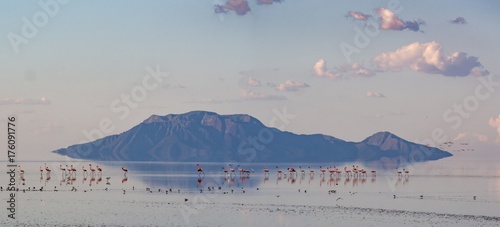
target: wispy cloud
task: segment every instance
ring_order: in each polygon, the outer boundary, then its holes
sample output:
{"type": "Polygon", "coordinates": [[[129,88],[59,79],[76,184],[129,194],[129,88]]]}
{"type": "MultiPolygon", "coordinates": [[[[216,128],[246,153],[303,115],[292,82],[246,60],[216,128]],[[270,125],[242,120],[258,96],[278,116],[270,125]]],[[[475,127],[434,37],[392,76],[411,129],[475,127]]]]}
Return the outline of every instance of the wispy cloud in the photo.
{"type": "Polygon", "coordinates": [[[284,82],[286,83],[279,84],[274,86],[275,89],[279,91],[285,91],[292,92],[297,91],[302,88],[305,88],[310,87],[308,84],[300,82],[292,81],[293,80],[288,80],[284,82]]]}
{"type": "Polygon", "coordinates": [[[381,98],[385,98],[385,95],[379,92],[373,92],[369,91],[364,95],[367,97],[381,98]]]}
{"type": "Polygon", "coordinates": [[[267,4],[280,3],[283,1],[281,0],[257,0],[257,3],[260,4],[267,4]]]}
{"type": "Polygon", "coordinates": [[[242,99],[245,100],[286,100],[286,98],[285,96],[277,95],[271,95],[255,92],[254,92],[250,90],[244,90],[242,94],[242,99]]]}
{"type": "Polygon", "coordinates": [[[463,52],[456,52],[450,55],[445,55],[441,44],[434,42],[420,44],[418,41],[409,45],[404,46],[393,52],[382,53],[372,60],[373,62],[383,69],[387,70],[398,71],[403,68],[407,67],[416,72],[432,74],[440,74],[446,76],[454,76],[461,77],[473,74],[476,75],[487,75],[488,71],[483,68],[477,57],[469,56],[463,52]]]}
{"type": "Polygon", "coordinates": [[[466,22],[465,18],[461,17],[457,17],[456,19],[452,20],[450,20],[450,23],[455,24],[467,24],[467,20],[466,22]]]}
{"type": "Polygon", "coordinates": [[[348,18],[352,18],[356,20],[359,20],[364,21],[369,20],[367,19],[372,16],[365,14],[364,14],[360,12],[350,11],[349,11],[347,15],[348,18]]]}
{"type": "Polygon", "coordinates": [[[462,132],[463,133],[459,133],[453,140],[454,141],[477,141],[486,142],[488,139],[487,135],[484,135],[476,133],[472,133],[462,132]]]}
{"type": "Polygon", "coordinates": [[[313,67],[316,76],[323,77],[328,77],[332,79],[337,79],[346,78],[350,76],[361,77],[368,77],[376,75],[375,71],[367,68],[363,66],[357,62],[351,65],[346,64],[338,67],[335,67],[334,70],[329,70],[326,66],[326,61],[320,59],[313,67]]]}
{"type": "Polygon", "coordinates": [[[248,79],[247,84],[251,86],[256,87],[261,86],[261,82],[257,80],[252,78],[253,77],[248,77],[248,79]]]}
{"type": "Polygon", "coordinates": [[[27,105],[49,105],[51,102],[47,99],[44,97],[40,98],[17,98],[19,99],[8,98],[0,99],[0,105],[22,104],[27,105]]]}

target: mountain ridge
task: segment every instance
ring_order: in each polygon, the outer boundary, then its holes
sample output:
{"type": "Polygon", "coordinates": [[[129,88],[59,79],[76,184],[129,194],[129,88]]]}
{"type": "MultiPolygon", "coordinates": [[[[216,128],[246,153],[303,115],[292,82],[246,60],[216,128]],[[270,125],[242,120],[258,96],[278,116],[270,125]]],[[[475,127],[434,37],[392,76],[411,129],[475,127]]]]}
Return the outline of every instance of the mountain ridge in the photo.
{"type": "Polygon", "coordinates": [[[331,161],[365,161],[395,160],[399,162],[434,160],[451,156],[448,152],[407,141],[389,132],[378,132],[359,142],[349,142],[332,136],[320,134],[297,134],[265,126],[257,119],[247,114],[220,115],[214,112],[202,111],[192,111],[182,114],[152,115],[137,125],[122,133],[105,137],[92,142],[70,146],[53,151],[55,153],[75,158],[96,160],[123,161],[135,161],[218,162],[230,161],[277,162],[321,162],[326,160],[331,161]]]}

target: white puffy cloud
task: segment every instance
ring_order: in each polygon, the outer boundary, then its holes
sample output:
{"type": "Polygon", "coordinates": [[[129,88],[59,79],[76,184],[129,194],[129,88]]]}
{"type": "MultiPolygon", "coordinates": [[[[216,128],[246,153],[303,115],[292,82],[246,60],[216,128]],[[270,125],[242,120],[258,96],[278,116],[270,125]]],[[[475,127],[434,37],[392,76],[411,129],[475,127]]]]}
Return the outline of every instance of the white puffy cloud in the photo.
{"type": "Polygon", "coordinates": [[[400,19],[397,15],[388,9],[383,8],[379,8],[375,10],[379,17],[379,28],[385,30],[401,30],[408,29],[414,31],[419,31],[420,29],[420,25],[425,24],[424,20],[419,19],[415,21],[404,21],[400,19]]]}
{"type": "Polygon", "coordinates": [[[369,20],[367,19],[371,16],[370,15],[364,14],[360,12],[349,11],[347,15],[347,17],[354,18],[352,19],[364,21],[369,20]]]}
{"type": "Polygon", "coordinates": [[[261,82],[257,80],[252,78],[253,77],[249,77],[247,83],[248,85],[256,87],[259,86],[261,86],[261,82]]]}
{"type": "Polygon", "coordinates": [[[369,91],[364,95],[367,97],[381,98],[385,98],[385,95],[379,92],[373,92],[369,91]]]}
{"type": "Polygon", "coordinates": [[[0,99],[0,105],[20,104],[31,105],[49,105],[51,102],[47,99],[44,97],[40,98],[20,98],[16,99],[8,98],[0,99]]]}
{"type": "Polygon", "coordinates": [[[497,130],[498,134],[497,142],[500,142],[500,114],[496,119],[492,118],[490,118],[489,123],[489,125],[497,130]]]}
{"type": "Polygon", "coordinates": [[[289,92],[297,91],[302,88],[310,87],[308,84],[300,82],[290,81],[292,80],[288,80],[284,82],[286,83],[279,84],[274,86],[276,90],[281,91],[291,91],[289,92]]]}
{"type": "Polygon", "coordinates": [[[445,55],[441,44],[434,42],[420,44],[419,42],[416,42],[400,48],[393,52],[382,53],[372,60],[373,62],[383,69],[395,71],[399,71],[403,68],[407,67],[416,72],[435,74],[441,74],[445,76],[457,76],[461,77],[469,75],[472,73],[476,74],[487,74],[487,71],[483,70],[482,66],[477,57],[471,56],[468,57],[466,53],[460,52],[456,52],[450,55],[445,55]],[[484,72],[474,71],[472,70],[481,70],[484,72]]]}
{"type": "Polygon", "coordinates": [[[380,29],[389,30],[402,30],[404,27],[405,23],[401,20],[400,20],[398,16],[391,11],[387,9],[383,8],[379,8],[375,11],[378,13],[380,21],[380,29]]]}
{"type": "Polygon", "coordinates": [[[332,79],[334,79],[340,76],[340,74],[338,73],[334,73],[328,70],[326,66],[326,61],[323,59],[321,59],[317,62],[316,62],[313,68],[315,72],[316,75],[320,77],[328,77],[332,79]]]}

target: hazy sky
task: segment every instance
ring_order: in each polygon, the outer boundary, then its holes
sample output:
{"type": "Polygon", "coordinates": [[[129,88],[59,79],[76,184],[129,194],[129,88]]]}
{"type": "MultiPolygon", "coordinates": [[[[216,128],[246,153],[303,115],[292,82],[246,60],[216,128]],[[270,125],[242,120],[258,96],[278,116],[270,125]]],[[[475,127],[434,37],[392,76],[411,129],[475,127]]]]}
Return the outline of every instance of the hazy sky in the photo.
{"type": "MultiPolygon", "coordinates": [[[[213,111],[222,114],[246,113],[256,117],[265,124],[300,134],[322,133],[350,141],[359,141],[379,131],[390,131],[407,140],[426,143],[457,140],[500,148],[500,68],[496,51],[500,50],[499,1],[389,1],[273,0],[234,0],[106,1],[0,1],[1,40],[0,47],[0,116],[5,128],[8,115],[17,115],[20,152],[23,159],[46,158],[49,151],[86,141],[98,131],[104,136],[120,133],[129,129],[153,114],[163,115],[199,110],[213,111]]],[[[0,130],[2,138],[6,137],[5,130],[0,130]]]]}

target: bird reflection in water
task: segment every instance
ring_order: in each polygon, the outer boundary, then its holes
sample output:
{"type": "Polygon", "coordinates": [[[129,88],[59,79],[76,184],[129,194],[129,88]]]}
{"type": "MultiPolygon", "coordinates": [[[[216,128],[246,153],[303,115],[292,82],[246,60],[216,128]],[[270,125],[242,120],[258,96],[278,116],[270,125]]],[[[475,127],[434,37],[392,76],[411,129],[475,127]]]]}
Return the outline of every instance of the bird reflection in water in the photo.
{"type": "Polygon", "coordinates": [[[311,181],[315,180],[314,179],[314,174],[310,174],[309,180],[309,184],[311,184],[311,181]]]}
{"type": "Polygon", "coordinates": [[[45,187],[49,181],[50,181],[51,177],[50,175],[47,175],[45,182],[45,187]]]}
{"type": "Polygon", "coordinates": [[[204,176],[202,177],[200,176],[197,181],[197,188],[199,188],[199,187],[203,182],[204,176]]]}
{"type": "Polygon", "coordinates": [[[264,177],[264,185],[269,179],[269,174],[266,174],[264,177]]]}
{"type": "Polygon", "coordinates": [[[122,183],[123,185],[126,181],[127,183],[128,178],[127,178],[126,174],[124,174],[124,178],[122,179],[122,183]]]}
{"type": "Polygon", "coordinates": [[[276,180],[276,185],[280,184],[279,183],[282,179],[281,174],[279,175],[278,176],[276,180]]]}
{"type": "Polygon", "coordinates": [[[323,184],[324,182],[325,184],[325,175],[324,177],[325,174],[320,175],[322,176],[321,180],[320,181],[320,188],[323,184]]]}
{"type": "Polygon", "coordinates": [[[102,181],[102,177],[99,177],[97,180],[96,184],[100,184],[98,183],[102,181]]]}

